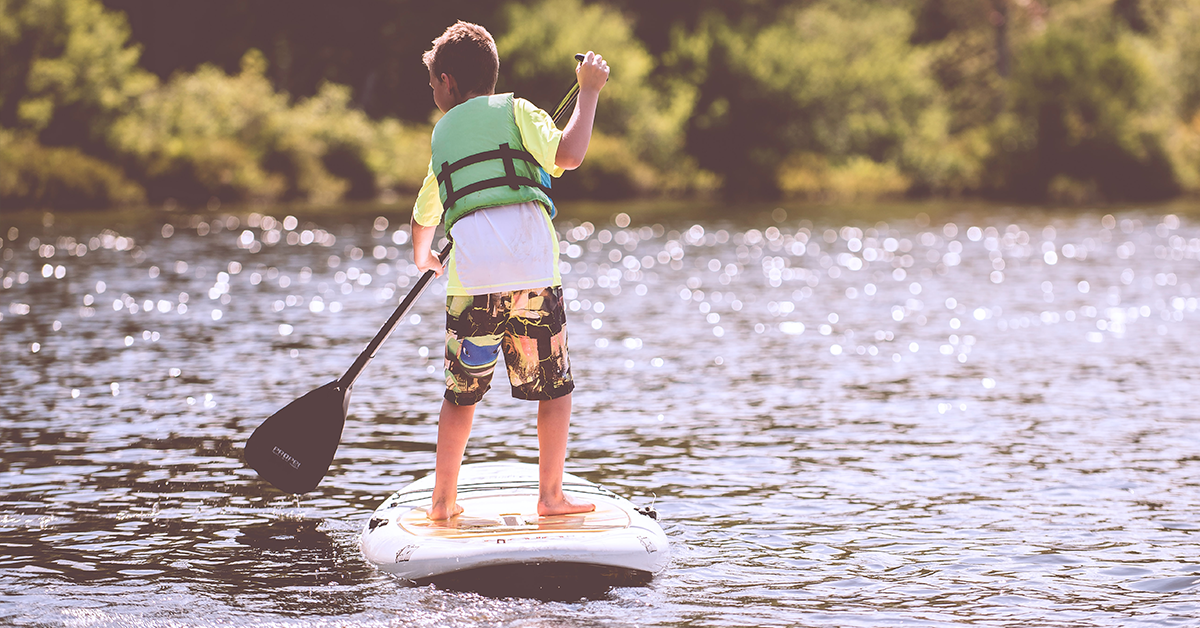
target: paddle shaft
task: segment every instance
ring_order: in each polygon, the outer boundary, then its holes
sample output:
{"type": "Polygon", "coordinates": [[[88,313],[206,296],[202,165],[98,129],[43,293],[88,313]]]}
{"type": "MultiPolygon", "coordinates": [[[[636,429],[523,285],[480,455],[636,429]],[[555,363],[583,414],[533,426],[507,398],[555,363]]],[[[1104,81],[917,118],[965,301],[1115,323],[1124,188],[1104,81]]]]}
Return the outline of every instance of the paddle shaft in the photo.
{"type": "MultiPolygon", "coordinates": [[[[405,317],[411,309],[415,302],[429,286],[435,274],[433,269],[425,272],[395,310],[388,320],[357,358],[353,364],[342,376],[339,380],[339,388],[344,391],[349,391],[352,386],[370,360],[374,358],[379,348],[389,337],[401,319],[405,317]]],[[[438,256],[439,262],[444,264],[450,253],[451,245],[447,245],[438,256]]]]}
{"type": "MultiPolygon", "coordinates": [[[[347,393],[366,366],[375,356],[380,346],[386,341],[400,321],[408,314],[415,302],[428,287],[434,276],[434,271],[430,270],[425,272],[392,314],[388,320],[357,358],[353,364],[338,380],[338,387],[347,393]]],[[[557,125],[564,114],[577,99],[579,88],[578,83],[575,83],[553,114],[553,122],[557,125]]],[[[449,256],[453,244],[451,241],[438,255],[439,263],[444,265],[449,256]]],[[[575,58],[581,62],[585,56],[578,53],[575,58]]]]}

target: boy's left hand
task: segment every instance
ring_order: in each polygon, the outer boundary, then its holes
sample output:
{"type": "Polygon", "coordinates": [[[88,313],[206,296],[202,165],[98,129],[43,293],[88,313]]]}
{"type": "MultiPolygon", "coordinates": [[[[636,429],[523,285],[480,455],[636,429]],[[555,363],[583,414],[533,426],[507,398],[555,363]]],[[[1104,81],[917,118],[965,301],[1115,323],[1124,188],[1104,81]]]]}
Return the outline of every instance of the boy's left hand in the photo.
{"type": "Polygon", "coordinates": [[[609,78],[609,68],[607,63],[601,55],[588,51],[577,67],[576,72],[577,80],[581,91],[586,90],[598,92],[603,88],[609,78]]]}

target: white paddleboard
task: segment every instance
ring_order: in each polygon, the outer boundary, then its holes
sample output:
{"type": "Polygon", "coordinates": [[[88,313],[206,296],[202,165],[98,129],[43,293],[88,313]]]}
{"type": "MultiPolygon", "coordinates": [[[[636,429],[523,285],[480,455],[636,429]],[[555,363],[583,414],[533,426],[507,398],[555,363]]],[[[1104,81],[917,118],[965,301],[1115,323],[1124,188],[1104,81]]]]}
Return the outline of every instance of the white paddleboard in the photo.
{"type": "Polygon", "coordinates": [[[459,475],[458,502],[465,512],[446,521],[432,521],[427,517],[434,481],[432,474],[411,484],[384,500],[363,529],[360,542],[364,556],[384,571],[417,584],[433,584],[447,588],[520,593],[523,584],[535,588],[598,585],[605,587],[644,584],[665,567],[669,558],[668,539],[655,519],[638,511],[631,502],[599,486],[569,473],[564,475],[564,492],[597,505],[594,512],[543,517],[536,513],[538,497],[538,466],[531,464],[500,462],[463,465],[459,475]]]}

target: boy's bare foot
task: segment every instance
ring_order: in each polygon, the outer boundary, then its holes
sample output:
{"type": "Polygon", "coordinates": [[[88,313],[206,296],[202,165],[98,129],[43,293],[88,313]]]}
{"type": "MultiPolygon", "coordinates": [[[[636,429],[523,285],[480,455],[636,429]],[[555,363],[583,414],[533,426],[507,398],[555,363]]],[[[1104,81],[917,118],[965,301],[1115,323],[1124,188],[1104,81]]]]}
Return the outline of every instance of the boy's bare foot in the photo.
{"type": "Polygon", "coordinates": [[[451,507],[447,507],[444,503],[439,503],[431,506],[427,514],[427,518],[433,521],[445,521],[463,513],[464,508],[456,503],[451,507]]]}
{"type": "Polygon", "coordinates": [[[589,502],[581,501],[572,499],[561,493],[560,498],[552,500],[540,499],[536,510],[540,516],[550,516],[572,514],[591,512],[595,510],[595,505],[589,502]]]}

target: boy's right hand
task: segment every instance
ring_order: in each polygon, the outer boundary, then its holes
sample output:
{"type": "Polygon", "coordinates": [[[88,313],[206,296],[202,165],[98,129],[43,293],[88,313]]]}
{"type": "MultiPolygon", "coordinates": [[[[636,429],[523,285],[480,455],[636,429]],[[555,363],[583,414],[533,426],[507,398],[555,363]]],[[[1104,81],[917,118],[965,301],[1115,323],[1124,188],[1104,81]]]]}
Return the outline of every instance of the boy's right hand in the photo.
{"type": "Polygon", "coordinates": [[[440,277],[444,271],[444,267],[439,261],[436,255],[434,255],[431,249],[425,248],[423,251],[419,248],[414,250],[414,262],[420,272],[423,273],[430,270],[434,270],[435,276],[440,277]]]}
{"type": "Polygon", "coordinates": [[[584,158],[590,141],[599,94],[609,77],[609,67],[601,56],[589,50],[577,66],[576,73],[579,90],[575,109],[562,133],[555,157],[555,165],[565,170],[571,170],[580,166],[584,158]]]}
{"type": "Polygon", "coordinates": [[[576,72],[577,80],[581,91],[587,90],[598,92],[603,88],[609,78],[609,67],[601,55],[588,51],[577,67],[576,72]]]}
{"type": "Polygon", "coordinates": [[[432,269],[439,278],[443,273],[445,269],[432,249],[432,245],[435,234],[436,226],[431,227],[418,224],[414,217],[411,223],[414,262],[421,274],[432,269]]]}

